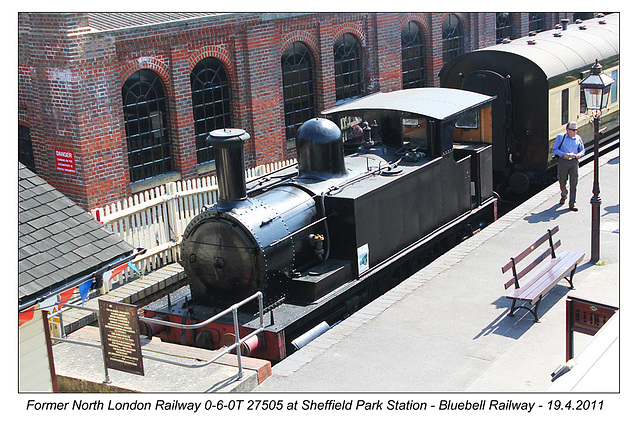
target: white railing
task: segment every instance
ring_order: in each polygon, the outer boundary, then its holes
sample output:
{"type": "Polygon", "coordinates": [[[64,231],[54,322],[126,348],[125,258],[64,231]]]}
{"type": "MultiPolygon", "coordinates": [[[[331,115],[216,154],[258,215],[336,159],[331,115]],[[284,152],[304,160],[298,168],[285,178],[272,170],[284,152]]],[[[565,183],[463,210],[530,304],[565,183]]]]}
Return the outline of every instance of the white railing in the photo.
{"type": "MultiPolygon", "coordinates": [[[[135,267],[143,274],[179,260],[180,256],[179,247],[184,230],[193,217],[200,213],[203,207],[216,203],[218,187],[216,177],[205,177],[184,181],[170,182],[103,207],[92,209],[91,214],[108,229],[135,247],[147,248],[146,253],[134,260],[135,267]]],[[[266,165],[262,165],[246,171],[247,182],[281,169],[296,164],[295,159],[266,165]]],[[[128,268],[112,281],[122,283],[136,274],[128,268]]],[[[111,290],[111,283],[105,283],[105,291],[111,290]]]]}

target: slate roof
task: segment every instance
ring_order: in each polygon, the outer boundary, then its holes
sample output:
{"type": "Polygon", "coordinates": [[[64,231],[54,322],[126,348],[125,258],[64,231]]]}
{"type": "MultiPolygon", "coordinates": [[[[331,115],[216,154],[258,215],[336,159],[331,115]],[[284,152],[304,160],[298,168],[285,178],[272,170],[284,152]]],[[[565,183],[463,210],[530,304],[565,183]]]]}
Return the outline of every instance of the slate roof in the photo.
{"type": "Polygon", "coordinates": [[[132,252],[133,247],[108,230],[87,212],[27,168],[19,162],[18,177],[18,291],[19,305],[28,302],[66,283],[92,273],[112,261],[132,252]]]}
{"type": "Polygon", "coordinates": [[[138,27],[148,25],[166,24],[176,22],[183,22],[188,20],[211,17],[222,14],[220,13],[184,12],[92,12],[88,13],[89,25],[93,30],[104,31],[138,27]]]}

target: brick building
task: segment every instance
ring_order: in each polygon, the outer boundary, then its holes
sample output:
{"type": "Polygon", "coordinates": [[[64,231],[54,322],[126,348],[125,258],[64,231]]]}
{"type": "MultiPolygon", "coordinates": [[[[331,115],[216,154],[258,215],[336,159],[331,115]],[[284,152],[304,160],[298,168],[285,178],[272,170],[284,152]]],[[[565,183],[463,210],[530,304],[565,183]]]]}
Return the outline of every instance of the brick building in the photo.
{"type": "Polygon", "coordinates": [[[295,157],[293,139],[298,124],[345,100],[376,92],[419,86],[439,86],[438,73],[444,62],[467,51],[497,43],[505,37],[518,38],[532,31],[550,29],[563,18],[583,18],[572,13],[438,13],[20,13],[18,17],[19,45],[19,160],[83,208],[91,209],[172,180],[187,179],[216,172],[211,154],[204,141],[207,132],[220,127],[243,128],[252,136],[246,148],[247,167],[295,157]]]}

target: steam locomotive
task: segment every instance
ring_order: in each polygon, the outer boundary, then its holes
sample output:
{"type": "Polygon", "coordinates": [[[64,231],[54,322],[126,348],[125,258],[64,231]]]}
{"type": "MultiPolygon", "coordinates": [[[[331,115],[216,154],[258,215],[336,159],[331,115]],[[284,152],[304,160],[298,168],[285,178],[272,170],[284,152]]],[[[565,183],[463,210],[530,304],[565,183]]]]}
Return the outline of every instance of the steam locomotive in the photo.
{"type": "Polygon", "coordinates": [[[608,108],[602,112],[601,123],[604,128],[600,149],[619,135],[619,64],[620,18],[618,12],[604,16],[569,24],[568,20],[554,29],[538,33],[532,32],[528,36],[513,40],[506,39],[500,44],[476,50],[460,56],[447,63],[440,71],[441,87],[456,88],[496,96],[492,112],[494,186],[499,194],[508,188],[518,193],[526,193],[532,184],[545,184],[555,180],[556,161],[551,151],[556,135],[563,133],[568,122],[576,121],[588,151],[592,150],[594,128],[586,109],[583,92],[578,83],[588,75],[595,60],[602,64],[604,72],[614,79],[608,108]]]}
{"type": "MultiPolygon", "coordinates": [[[[450,245],[496,218],[496,201],[492,184],[491,107],[494,97],[456,89],[424,88],[374,94],[323,112],[328,118],[312,118],[299,128],[296,139],[298,164],[252,182],[245,182],[243,146],[250,136],[241,129],[219,129],[211,132],[207,140],[215,149],[220,199],[195,217],[185,229],[181,246],[181,261],[190,284],[172,294],[143,308],[145,317],[180,323],[197,323],[260,291],[267,307],[248,304],[249,309],[238,313],[241,337],[257,329],[262,315],[270,320],[262,332],[241,347],[244,354],[279,362],[310,339],[310,335],[324,331],[428,262],[441,248],[450,245]]],[[[229,343],[234,330],[231,315],[195,330],[187,331],[142,322],[143,332],[169,341],[214,349],[229,343]]]]}

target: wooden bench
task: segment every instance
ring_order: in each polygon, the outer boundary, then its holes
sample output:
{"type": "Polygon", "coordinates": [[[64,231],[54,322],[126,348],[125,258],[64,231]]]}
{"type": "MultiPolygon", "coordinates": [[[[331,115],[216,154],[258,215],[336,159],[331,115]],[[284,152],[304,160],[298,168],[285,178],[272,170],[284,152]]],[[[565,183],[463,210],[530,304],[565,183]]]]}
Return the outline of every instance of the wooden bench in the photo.
{"type": "Polygon", "coordinates": [[[553,236],[560,230],[557,225],[537,240],[530,246],[508,262],[502,269],[503,274],[509,270],[513,272],[513,277],[505,283],[505,290],[515,284],[515,289],[506,297],[512,300],[509,316],[513,316],[514,311],[520,308],[528,310],[534,315],[535,321],[539,322],[537,311],[541,300],[563,277],[569,282],[570,289],[574,289],[573,284],[573,277],[577,267],[584,257],[584,253],[560,251],[556,252],[561,243],[559,239],[554,243],[553,236]],[[528,265],[518,272],[517,265],[547,241],[550,246],[528,265]],[[522,305],[516,306],[517,301],[523,301],[522,305]],[[524,304],[535,306],[533,310],[524,304]],[[570,273],[570,277],[566,277],[570,273]]]}

